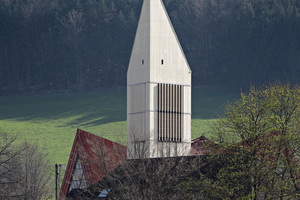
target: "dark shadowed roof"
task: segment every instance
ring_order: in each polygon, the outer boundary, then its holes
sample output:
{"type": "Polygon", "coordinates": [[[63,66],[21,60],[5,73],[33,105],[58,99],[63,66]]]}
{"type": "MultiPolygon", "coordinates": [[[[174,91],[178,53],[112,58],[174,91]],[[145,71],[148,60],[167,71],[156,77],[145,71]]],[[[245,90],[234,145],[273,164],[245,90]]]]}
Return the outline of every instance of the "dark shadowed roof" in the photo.
{"type": "MultiPolygon", "coordinates": [[[[188,164],[191,159],[194,166],[195,162],[192,156],[184,157],[162,158],[143,159],[143,163],[139,160],[128,160],[123,165],[119,165],[126,160],[126,147],[122,145],[92,134],[82,130],[78,129],[75,138],[69,160],[65,176],[62,185],[60,193],[60,198],[62,199],[66,197],[69,191],[69,188],[77,158],[79,159],[81,164],[86,181],[88,187],[99,181],[96,185],[102,183],[112,183],[111,178],[114,176],[119,176],[118,178],[114,177],[114,180],[124,180],[124,183],[128,181],[123,174],[126,173],[125,167],[129,171],[133,169],[138,170],[135,172],[129,172],[132,174],[139,173],[140,167],[142,166],[149,171],[154,171],[157,173],[166,173],[166,169],[171,170],[170,173],[175,172],[179,169],[188,164]],[[101,180],[107,173],[106,179],[101,180]],[[113,172],[109,174],[114,168],[116,168],[113,172]],[[111,181],[107,182],[109,176],[111,181]],[[171,164],[174,167],[171,169],[171,164]],[[165,162],[169,161],[169,163],[165,162]]],[[[204,155],[209,152],[207,144],[214,144],[203,136],[194,139],[191,144],[191,155],[204,155]]],[[[67,196],[71,197],[75,191],[77,197],[85,189],[74,191],[67,196]]],[[[87,194],[87,199],[89,199],[90,194],[87,194]]],[[[93,190],[88,189],[89,193],[93,190]]],[[[101,189],[110,189],[104,187],[101,189]]],[[[99,193],[99,187],[96,193],[99,193]]],[[[80,197],[79,199],[84,197],[80,197]]]]}
{"type": "Polygon", "coordinates": [[[183,198],[180,184],[189,177],[200,173],[200,169],[205,165],[206,156],[186,156],[184,157],[151,158],[143,159],[136,159],[128,160],[120,165],[99,181],[91,186],[87,189],[82,189],[77,197],[72,196],[68,196],[68,199],[72,200],[83,199],[97,199],[101,191],[111,189],[107,196],[107,199],[136,199],[136,197],[143,197],[144,194],[148,196],[141,199],[181,199],[183,198]]]}

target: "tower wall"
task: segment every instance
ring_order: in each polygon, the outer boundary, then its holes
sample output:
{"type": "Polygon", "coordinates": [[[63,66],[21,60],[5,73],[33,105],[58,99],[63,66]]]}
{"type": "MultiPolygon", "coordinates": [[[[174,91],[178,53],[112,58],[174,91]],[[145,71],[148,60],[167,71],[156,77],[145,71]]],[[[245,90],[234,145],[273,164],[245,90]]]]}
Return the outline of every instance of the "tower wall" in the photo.
{"type": "Polygon", "coordinates": [[[127,76],[127,158],[177,156],[190,155],[191,137],[191,71],[188,64],[169,18],[161,0],[144,0],[128,69],[127,76]],[[163,89],[159,89],[159,85],[163,85],[163,89]]]}

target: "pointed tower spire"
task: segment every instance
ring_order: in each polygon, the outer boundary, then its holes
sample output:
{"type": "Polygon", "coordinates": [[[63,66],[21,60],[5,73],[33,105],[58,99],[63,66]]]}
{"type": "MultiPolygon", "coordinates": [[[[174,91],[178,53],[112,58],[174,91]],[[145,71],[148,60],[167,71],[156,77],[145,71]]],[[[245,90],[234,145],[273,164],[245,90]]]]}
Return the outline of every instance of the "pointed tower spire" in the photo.
{"type": "Polygon", "coordinates": [[[178,156],[190,155],[191,141],[191,71],[165,8],[161,0],[144,0],[136,34],[127,74],[127,158],[178,156]]]}

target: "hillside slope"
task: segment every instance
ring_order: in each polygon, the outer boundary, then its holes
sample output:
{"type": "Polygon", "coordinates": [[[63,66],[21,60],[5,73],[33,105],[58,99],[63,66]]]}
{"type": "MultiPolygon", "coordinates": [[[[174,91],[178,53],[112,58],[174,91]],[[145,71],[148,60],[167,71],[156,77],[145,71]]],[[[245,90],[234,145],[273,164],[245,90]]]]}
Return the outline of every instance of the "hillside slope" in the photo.
{"type": "MultiPolygon", "coordinates": [[[[53,162],[63,164],[67,163],[77,128],[79,128],[92,133],[114,141],[126,144],[126,89],[121,90],[111,90],[70,93],[44,94],[32,95],[4,96],[0,97],[0,131],[12,134],[18,134],[19,141],[25,139],[38,142],[41,147],[48,149],[53,162]]],[[[208,123],[212,121],[216,116],[216,112],[221,113],[221,106],[225,104],[228,100],[232,101],[240,97],[237,93],[233,91],[208,87],[193,88],[192,99],[192,139],[200,136],[203,134],[209,135],[208,130],[208,123]]]]}

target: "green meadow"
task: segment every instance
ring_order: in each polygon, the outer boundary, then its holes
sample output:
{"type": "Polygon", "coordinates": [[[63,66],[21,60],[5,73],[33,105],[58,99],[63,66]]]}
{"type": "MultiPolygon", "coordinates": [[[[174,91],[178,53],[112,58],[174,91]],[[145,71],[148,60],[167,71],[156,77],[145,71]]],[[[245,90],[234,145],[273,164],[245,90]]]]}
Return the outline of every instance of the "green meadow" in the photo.
{"type": "MultiPolygon", "coordinates": [[[[48,150],[53,163],[66,164],[72,147],[77,128],[78,128],[117,142],[126,143],[126,89],[112,90],[94,91],[70,93],[43,94],[29,95],[5,96],[0,96],[0,131],[18,135],[18,141],[26,140],[39,143],[40,147],[48,150]]],[[[221,106],[226,104],[229,101],[233,101],[239,98],[239,92],[223,88],[205,87],[198,87],[192,89],[192,140],[204,134],[209,137],[209,124],[217,117],[216,113],[222,114],[221,106]]]]}

